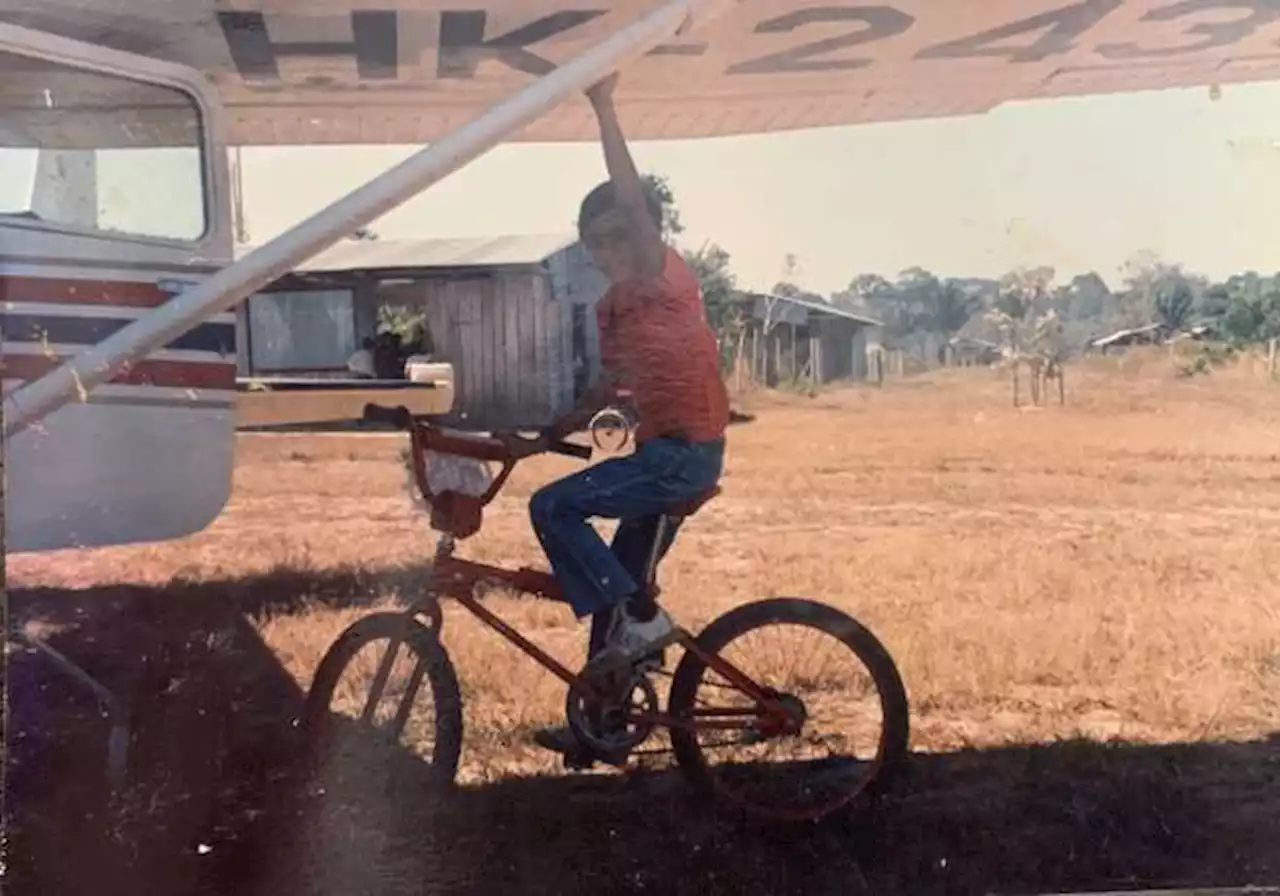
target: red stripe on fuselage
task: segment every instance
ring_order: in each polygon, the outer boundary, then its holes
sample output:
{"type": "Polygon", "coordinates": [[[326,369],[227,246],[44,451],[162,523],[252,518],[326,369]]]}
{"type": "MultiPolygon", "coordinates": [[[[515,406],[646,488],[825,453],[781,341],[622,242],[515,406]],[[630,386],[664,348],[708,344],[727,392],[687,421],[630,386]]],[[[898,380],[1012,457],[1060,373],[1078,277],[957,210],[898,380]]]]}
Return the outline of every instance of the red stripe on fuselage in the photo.
{"type": "Polygon", "coordinates": [[[0,301],[61,304],[109,305],[136,308],[155,308],[175,297],[154,283],[91,279],[74,279],[0,275],[0,301]]]}
{"type": "MultiPolygon", "coordinates": [[[[235,390],[236,363],[212,363],[157,360],[144,360],[132,363],[110,380],[113,384],[202,389],[235,390]]],[[[65,363],[69,357],[31,355],[3,355],[0,371],[5,378],[36,380],[65,363]]]]}

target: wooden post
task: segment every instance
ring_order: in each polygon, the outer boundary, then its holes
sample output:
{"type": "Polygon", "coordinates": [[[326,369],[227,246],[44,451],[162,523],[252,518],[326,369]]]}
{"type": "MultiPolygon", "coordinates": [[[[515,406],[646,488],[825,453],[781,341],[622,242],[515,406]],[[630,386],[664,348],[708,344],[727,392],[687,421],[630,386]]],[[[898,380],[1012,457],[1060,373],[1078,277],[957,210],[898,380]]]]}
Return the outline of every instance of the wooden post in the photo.
{"type": "Polygon", "coordinates": [[[790,332],[791,340],[789,362],[788,366],[789,380],[794,384],[798,377],[796,349],[796,327],[794,323],[790,323],[788,326],[790,332]]]}
{"type": "Polygon", "coordinates": [[[1268,365],[1269,377],[1273,380],[1277,379],[1278,373],[1278,364],[1280,364],[1280,338],[1271,338],[1269,341],[1269,352],[1268,365]]]}
{"type": "Polygon", "coordinates": [[[734,358],[734,367],[735,385],[736,391],[741,392],[743,387],[742,377],[744,358],[744,348],[747,335],[747,330],[752,325],[748,321],[739,333],[734,358]]]}

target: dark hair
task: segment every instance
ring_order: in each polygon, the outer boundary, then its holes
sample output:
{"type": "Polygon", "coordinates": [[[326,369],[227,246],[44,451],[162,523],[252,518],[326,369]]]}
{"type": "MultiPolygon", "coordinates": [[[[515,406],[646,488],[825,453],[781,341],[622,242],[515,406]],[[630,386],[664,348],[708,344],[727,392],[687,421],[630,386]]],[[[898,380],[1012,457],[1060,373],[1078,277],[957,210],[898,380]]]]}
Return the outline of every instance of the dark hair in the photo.
{"type": "MultiPolygon", "coordinates": [[[[581,202],[578,220],[579,237],[583,238],[591,223],[600,216],[615,209],[617,205],[612,181],[605,181],[593,188],[581,202]]],[[[663,217],[662,205],[656,194],[646,186],[644,192],[647,209],[656,226],[661,230],[663,217]]]]}

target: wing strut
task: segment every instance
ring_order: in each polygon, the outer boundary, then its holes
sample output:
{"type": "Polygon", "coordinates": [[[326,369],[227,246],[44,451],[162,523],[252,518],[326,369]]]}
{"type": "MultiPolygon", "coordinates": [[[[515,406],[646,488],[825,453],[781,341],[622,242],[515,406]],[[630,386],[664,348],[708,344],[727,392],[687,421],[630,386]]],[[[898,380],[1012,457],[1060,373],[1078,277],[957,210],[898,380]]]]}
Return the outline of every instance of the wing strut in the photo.
{"type": "Polygon", "coordinates": [[[87,391],[110,379],[127,363],[140,360],[213,315],[226,310],[347,235],[378,218],[491,149],[509,135],[655,46],[720,14],[737,0],[671,0],[472,120],[204,281],[7,397],[4,404],[4,435],[13,435],[72,400],[82,390],[87,391]]]}

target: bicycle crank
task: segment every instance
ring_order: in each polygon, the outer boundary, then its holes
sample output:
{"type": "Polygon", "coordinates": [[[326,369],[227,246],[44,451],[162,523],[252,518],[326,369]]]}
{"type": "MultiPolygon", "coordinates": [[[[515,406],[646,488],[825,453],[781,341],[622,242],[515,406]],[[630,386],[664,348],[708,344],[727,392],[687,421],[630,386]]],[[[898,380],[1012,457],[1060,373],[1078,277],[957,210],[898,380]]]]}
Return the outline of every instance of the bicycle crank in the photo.
{"type": "Polygon", "coordinates": [[[642,713],[652,717],[659,713],[659,698],[652,683],[641,669],[623,669],[618,672],[606,675],[594,674],[588,678],[586,669],[570,687],[566,699],[566,714],[570,727],[582,744],[599,753],[613,755],[629,752],[649,737],[655,726],[653,722],[636,722],[632,716],[642,713]],[[597,690],[597,696],[586,693],[578,683],[589,679],[597,690]]]}

